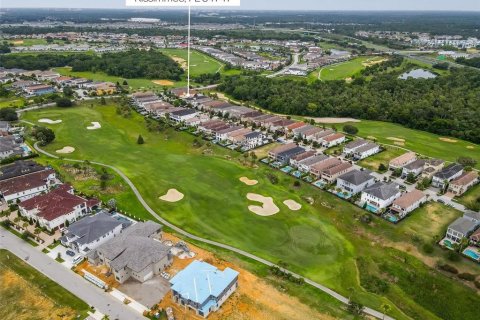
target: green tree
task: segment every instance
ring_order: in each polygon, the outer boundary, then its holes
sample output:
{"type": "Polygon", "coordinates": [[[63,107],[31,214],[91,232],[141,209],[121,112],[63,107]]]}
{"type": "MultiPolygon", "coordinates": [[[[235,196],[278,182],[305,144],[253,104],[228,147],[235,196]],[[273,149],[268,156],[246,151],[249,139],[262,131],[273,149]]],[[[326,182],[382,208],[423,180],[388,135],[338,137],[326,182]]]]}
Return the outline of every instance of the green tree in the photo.
{"type": "Polygon", "coordinates": [[[346,125],[343,127],[343,131],[348,134],[352,135],[356,135],[359,131],[358,128],[352,125],[346,125]]]}
{"type": "Polygon", "coordinates": [[[139,135],[137,139],[137,144],[142,145],[145,143],[144,138],[141,136],[143,135],[139,135]]]}

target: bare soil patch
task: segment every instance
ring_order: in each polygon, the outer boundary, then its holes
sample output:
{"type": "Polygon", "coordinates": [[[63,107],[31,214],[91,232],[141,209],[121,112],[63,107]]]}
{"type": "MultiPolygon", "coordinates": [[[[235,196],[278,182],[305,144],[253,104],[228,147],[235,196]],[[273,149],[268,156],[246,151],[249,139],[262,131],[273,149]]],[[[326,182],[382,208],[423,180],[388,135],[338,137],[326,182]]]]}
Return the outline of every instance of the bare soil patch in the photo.
{"type": "MultiPolygon", "coordinates": [[[[319,313],[301,302],[300,300],[280,291],[270,284],[264,279],[260,278],[230,261],[229,262],[219,259],[217,256],[210,252],[189,244],[189,248],[197,254],[195,259],[203,260],[217,267],[221,270],[229,267],[239,272],[239,286],[235,293],[224,303],[219,311],[211,313],[208,319],[213,320],[254,320],[258,319],[293,320],[313,319],[326,320],[334,319],[333,317],[319,313]]],[[[160,308],[172,307],[177,318],[182,318],[199,320],[204,318],[196,316],[191,310],[187,310],[187,314],[185,316],[185,309],[172,302],[171,292],[164,298],[160,304],[160,308]]],[[[182,260],[175,257],[172,267],[167,270],[170,274],[174,275],[191,263],[193,259],[182,260]]],[[[164,233],[163,240],[170,240],[175,243],[181,240],[170,234],[164,233]]]]}
{"type": "Polygon", "coordinates": [[[180,64],[181,67],[186,70],[188,67],[187,61],[184,59],[177,56],[172,56],[172,59],[179,64],[180,64]]]}
{"type": "Polygon", "coordinates": [[[163,86],[173,86],[175,83],[173,81],[167,80],[153,80],[152,82],[155,84],[163,86]]]}

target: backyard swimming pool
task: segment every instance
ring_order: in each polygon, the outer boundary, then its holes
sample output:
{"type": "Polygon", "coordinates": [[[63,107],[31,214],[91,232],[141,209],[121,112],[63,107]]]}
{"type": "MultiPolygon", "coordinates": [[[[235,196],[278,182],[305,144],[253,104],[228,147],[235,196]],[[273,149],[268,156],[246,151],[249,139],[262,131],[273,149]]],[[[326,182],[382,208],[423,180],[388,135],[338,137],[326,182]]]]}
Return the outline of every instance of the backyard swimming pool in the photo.
{"type": "Polygon", "coordinates": [[[471,249],[467,249],[462,253],[465,255],[469,257],[478,262],[479,260],[480,262],[480,254],[479,254],[471,249]]]}

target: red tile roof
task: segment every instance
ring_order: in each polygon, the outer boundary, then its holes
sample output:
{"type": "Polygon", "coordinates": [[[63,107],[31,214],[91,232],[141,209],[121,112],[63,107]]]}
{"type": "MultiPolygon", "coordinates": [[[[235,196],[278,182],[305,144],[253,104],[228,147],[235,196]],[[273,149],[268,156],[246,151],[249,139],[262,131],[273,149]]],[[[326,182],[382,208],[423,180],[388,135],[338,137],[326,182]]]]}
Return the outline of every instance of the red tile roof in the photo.
{"type": "Polygon", "coordinates": [[[60,187],[47,194],[37,196],[21,203],[19,206],[29,211],[38,208],[38,216],[50,221],[74,211],[74,207],[84,204],[87,205],[88,200],[70,193],[73,192],[73,187],[69,185],[61,185],[60,187]]]}
{"type": "Polygon", "coordinates": [[[46,180],[48,176],[55,173],[55,171],[51,169],[41,171],[1,181],[0,182],[0,192],[3,196],[10,195],[20,192],[40,187],[46,185],[46,180]]]}

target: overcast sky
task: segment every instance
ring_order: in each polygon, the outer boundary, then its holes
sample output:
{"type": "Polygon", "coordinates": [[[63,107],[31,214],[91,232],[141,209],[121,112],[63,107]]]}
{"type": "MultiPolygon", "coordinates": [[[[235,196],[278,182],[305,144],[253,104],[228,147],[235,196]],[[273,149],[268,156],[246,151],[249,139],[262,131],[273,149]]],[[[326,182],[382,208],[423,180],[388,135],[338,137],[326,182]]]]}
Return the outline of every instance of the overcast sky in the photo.
{"type": "MultiPolygon", "coordinates": [[[[480,0],[242,0],[242,6],[238,9],[253,10],[437,10],[480,11],[480,0]]],[[[68,8],[125,8],[125,0],[20,0],[0,0],[0,8],[15,7],[27,7],[68,8]]]]}

